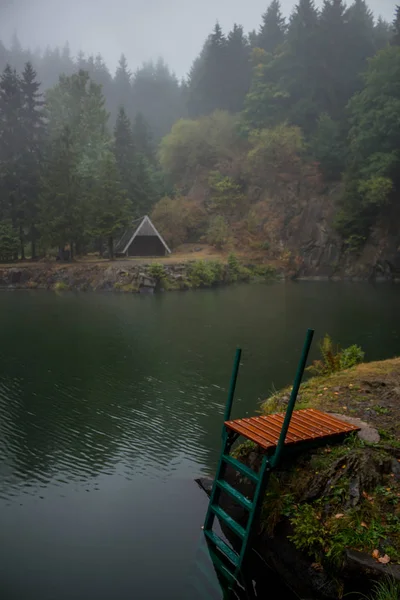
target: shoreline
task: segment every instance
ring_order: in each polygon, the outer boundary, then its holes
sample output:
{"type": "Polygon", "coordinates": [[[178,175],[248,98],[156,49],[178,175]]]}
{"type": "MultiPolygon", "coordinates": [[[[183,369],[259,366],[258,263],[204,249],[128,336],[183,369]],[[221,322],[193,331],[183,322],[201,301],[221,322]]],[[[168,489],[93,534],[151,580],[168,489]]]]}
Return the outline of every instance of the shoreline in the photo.
{"type": "Polygon", "coordinates": [[[239,259],[233,254],[226,260],[197,259],[172,262],[165,262],[161,260],[145,261],[133,260],[94,262],[85,261],[69,263],[39,262],[0,266],[0,290],[31,290],[103,292],[130,293],[153,293],[211,288],[239,283],[288,282],[362,283],[383,284],[400,284],[400,278],[367,278],[346,276],[334,277],[315,275],[304,276],[288,273],[284,269],[271,264],[249,263],[239,259]]]}

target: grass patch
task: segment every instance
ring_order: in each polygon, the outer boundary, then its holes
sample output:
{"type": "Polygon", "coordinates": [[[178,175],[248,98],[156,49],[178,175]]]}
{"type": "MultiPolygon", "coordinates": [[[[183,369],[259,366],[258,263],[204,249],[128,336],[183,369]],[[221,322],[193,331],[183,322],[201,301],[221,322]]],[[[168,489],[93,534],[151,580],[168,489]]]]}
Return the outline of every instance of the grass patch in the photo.
{"type": "Polygon", "coordinates": [[[65,282],[61,281],[54,283],[54,290],[57,292],[69,291],[69,286],[65,282]]]}

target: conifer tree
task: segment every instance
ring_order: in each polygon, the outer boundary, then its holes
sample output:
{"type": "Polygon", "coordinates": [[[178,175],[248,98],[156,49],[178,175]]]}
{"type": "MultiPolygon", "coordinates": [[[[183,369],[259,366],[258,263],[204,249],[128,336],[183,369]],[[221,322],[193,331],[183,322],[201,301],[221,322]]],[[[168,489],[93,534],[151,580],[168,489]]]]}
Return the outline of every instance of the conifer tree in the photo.
{"type": "Polygon", "coordinates": [[[399,4],[396,8],[395,16],[393,24],[393,34],[391,42],[394,45],[400,46],[400,6],[399,4]]]}
{"type": "Polygon", "coordinates": [[[242,27],[235,24],[227,39],[226,48],[225,92],[225,108],[232,112],[238,112],[243,109],[245,97],[249,89],[251,80],[251,68],[249,46],[242,27]]]}
{"type": "Polygon", "coordinates": [[[278,47],[282,45],[285,39],[286,24],[285,19],[282,15],[281,10],[281,5],[279,0],[273,0],[262,17],[262,23],[257,41],[257,46],[268,52],[273,53],[278,47]]]}
{"type": "Polygon", "coordinates": [[[15,231],[22,240],[23,226],[23,210],[21,190],[21,160],[24,144],[24,140],[21,117],[23,102],[20,79],[14,69],[7,65],[0,79],[0,219],[9,219],[15,231]]]}
{"type": "Polygon", "coordinates": [[[134,207],[136,186],[135,185],[136,166],[135,161],[136,155],[134,142],[131,123],[127,116],[124,108],[120,107],[117,118],[116,125],[114,131],[114,150],[117,169],[118,169],[120,184],[132,206],[132,213],[136,212],[134,207]]]}
{"type": "Polygon", "coordinates": [[[31,244],[31,255],[32,259],[36,258],[36,250],[37,228],[40,182],[41,166],[44,151],[45,133],[42,96],[40,92],[40,84],[37,80],[37,75],[31,63],[27,63],[21,78],[22,105],[21,116],[21,122],[24,142],[21,163],[22,172],[21,177],[22,199],[24,211],[25,223],[31,244]]]}

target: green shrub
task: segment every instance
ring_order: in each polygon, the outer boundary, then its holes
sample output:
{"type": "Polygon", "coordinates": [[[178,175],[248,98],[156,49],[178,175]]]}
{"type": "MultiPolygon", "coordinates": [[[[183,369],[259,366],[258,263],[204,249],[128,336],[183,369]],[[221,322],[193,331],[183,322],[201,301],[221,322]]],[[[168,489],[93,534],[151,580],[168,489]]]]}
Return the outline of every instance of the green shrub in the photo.
{"type": "Polygon", "coordinates": [[[18,255],[19,246],[19,242],[18,237],[12,227],[7,223],[0,223],[0,261],[5,262],[12,261],[16,255],[18,255]]]}
{"type": "Polygon", "coordinates": [[[224,281],[225,275],[225,269],[223,264],[219,261],[209,261],[208,265],[213,274],[213,279],[215,283],[221,282],[224,281]]]}
{"type": "Polygon", "coordinates": [[[211,219],[209,227],[207,231],[206,238],[207,243],[211,245],[220,250],[224,248],[228,243],[230,239],[228,226],[226,221],[223,216],[217,215],[211,219]]]}
{"type": "Polygon", "coordinates": [[[62,281],[58,281],[60,282],[56,282],[54,286],[54,290],[58,292],[65,291],[69,290],[69,285],[62,281]]]}
{"type": "Polygon", "coordinates": [[[159,263],[152,263],[149,267],[148,271],[149,275],[157,281],[159,281],[165,278],[166,274],[165,269],[163,265],[159,263]]]}
{"type": "Polygon", "coordinates": [[[237,257],[234,253],[230,253],[228,257],[228,277],[231,282],[237,281],[239,275],[240,269],[240,263],[237,257]]]}
{"type": "Polygon", "coordinates": [[[353,345],[345,349],[341,349],[339,345],[334,343],[331,337],[327,333],[321,342],[320,341],[319,347],[322,359],[314,361],[312,365],[307,370],[317,376],[329,375],[333,373],[353,367],[360,363],[364,360],[365,354],[363,350],[358,345],[353,345]]]}
{"type": "Polygon", "coordinates": [[[202,260],[198,260],[191,263],[188,269],[188,277],[190,284],[194,287],[208,287],[212,286],[215,281],[215,272],[212,263],[208,263],[202,260]]]}
{"type": "Polygon", "coordinates": [[[276,268],[270,265],[253,265],[251,268],[252,273],[254,277],[261,278],[266,280],[270,280],[278,278],[277,277],[277,272],[276,268]]]}

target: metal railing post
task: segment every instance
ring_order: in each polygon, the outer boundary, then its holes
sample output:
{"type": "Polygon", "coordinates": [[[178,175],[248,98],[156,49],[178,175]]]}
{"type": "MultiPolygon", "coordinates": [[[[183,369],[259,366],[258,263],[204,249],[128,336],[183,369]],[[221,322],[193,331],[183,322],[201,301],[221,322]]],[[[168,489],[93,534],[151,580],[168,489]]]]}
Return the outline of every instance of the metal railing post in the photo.
{"type": "Polygon", "coordinates": [[[271,466],[276,467],[280,460],[284,448],[284,444],[294,408],[307,361],[314,334],[314,330],[308,329],[305,342],[303,348],[302,355],[298,367],[293,387],[286,412],[285,418],[283,424],[276,450],[274,455],[271,460],[271,466]]]}

